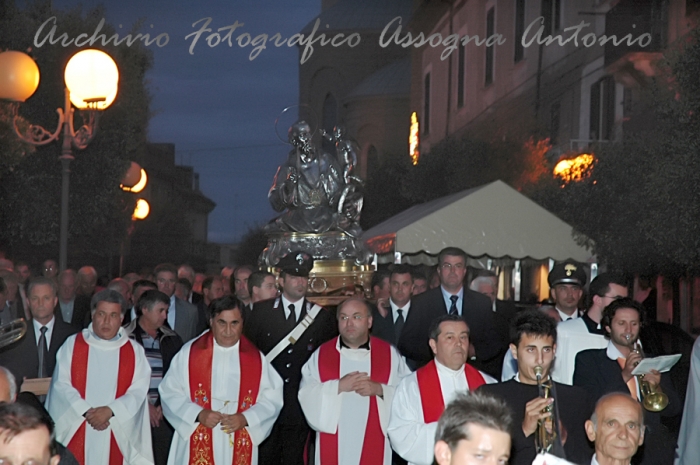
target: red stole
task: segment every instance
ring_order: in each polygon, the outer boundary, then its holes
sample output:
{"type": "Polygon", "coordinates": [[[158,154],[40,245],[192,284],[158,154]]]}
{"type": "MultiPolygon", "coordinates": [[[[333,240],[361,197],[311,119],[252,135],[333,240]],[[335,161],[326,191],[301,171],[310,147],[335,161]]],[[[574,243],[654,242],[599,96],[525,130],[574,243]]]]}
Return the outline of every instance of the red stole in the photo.
{"type": "MultiPolygon", "coordinates": [[[[189,358],[189,373],[190,393],[192,401],[206,409],[211,409],[211,387],[214,341],[213,334],[209,331],[198,338],[191,346],[189,358]]],[[[237,414],[245,411],[256,402],[259,391],[262,369],[261,355],[257,348],[249,341],[241,335],[239,351],[240,369],[241,374],[237,414]]],[[[199,423],[190,440],[189,464],[214,464],[212,430],[199,423]]],[[[247,465],[251,464],[253,447],[249,434],[246,429],[242,428],[234,433],[234,445],[233,464],[247,465]]]]}
{"type": "MultiPolygon", "coordinates": [[[[430,423],[438,421],[445,408],[444,400],[442,394],[440,382],[435,361],[431,360],[428,364],[416,371],[417,378],[421,400],[424,420],[425,423],[430,423]]],[[[480,372],[469,364],[465,364],[464,367],[465,376],[470,390],[474,391],[480,386],[486,383],[480,372]]]]}
{"type": "MultiPolygon", "coordinates": [[[[376,396],[372,396],[369,402],[370,407],[359,465],[381,465],[384,460],[385,435],[382,431],[380,423],[376,396]]],[[[383,384],[388,384],[391,371],[391,360],[392,356],[390,344],[375,337],[370,337],[370,358],[371,370],[370,377],[373,381],[383,384]]],[[[337,348],[338,336],[320,346],[318,366],[321,382],[340,379],[340,353],[337,348]]],[[[338,452],[338,432],[334,434],[320,433],[320,465],[337,465],[339,461],[338,452]]]]}
{"type": "MultiPolygon", "coordinates": [[[[87,371],[89,352],[89,344],[83,339],[82,331],[76,335],[71,364],[71,384],[79,393],[83,400],[86,395],[87,371]]],[[[119,368],[115,400],[124,395],[132,384],[135,368],[135,353],[131,344],[128,340],[119,350],[119,368]]],[[[70,441],[67,447],[81,465],[85,465],[85,448],[86,420],[84,420],[70,441]]],[[[113,433],[110,432],[110,442],[109,465],[122,465],[124,460],[113,433]]]]}

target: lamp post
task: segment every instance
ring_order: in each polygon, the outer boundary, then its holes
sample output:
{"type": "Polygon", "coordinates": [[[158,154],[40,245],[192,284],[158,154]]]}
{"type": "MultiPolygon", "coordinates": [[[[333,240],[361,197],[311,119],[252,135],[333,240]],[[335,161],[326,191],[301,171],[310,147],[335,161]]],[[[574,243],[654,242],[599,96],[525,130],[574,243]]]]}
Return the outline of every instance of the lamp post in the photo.
{"type": "Polygon", "coordinates": [[[58,140],[63,131],[62,149],[60,157],[62,169],[61,212],[59,248],[59,269],[64,270],[67,266],[68,220],[70,177],[70,162],[74,159],[73,148],[80,150],[85,149],[94,137],[97,130],[100,111],[106,109],[116,98],[119,74],[114,60],[104,52],[88,48],[73,55],[66,66],[64,76],[66,86],[65,93],[64,107],[56,110],[58,114],[58,126],[53,134],[40,126],[30,125],[27,131],[23,134],[17,126],[19,105],[32,95],[38,87],[40,76],[36,63],[27,55],[21,52],[9,51],[0,53],[0,98],[12,101],[14,131],[20,139],[32,145],[41,146],[58,140]],[[81,111],[83,124],[76,132],[73,121],[74,106],[81,111]]]}

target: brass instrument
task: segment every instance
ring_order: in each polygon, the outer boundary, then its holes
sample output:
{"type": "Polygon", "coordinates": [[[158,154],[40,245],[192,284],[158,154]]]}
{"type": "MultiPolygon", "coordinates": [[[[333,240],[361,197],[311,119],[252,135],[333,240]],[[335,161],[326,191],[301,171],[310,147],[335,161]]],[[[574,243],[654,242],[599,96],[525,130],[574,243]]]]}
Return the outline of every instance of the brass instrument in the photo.
{"type": "MultiPolygon", "coordinates": [[[[663,410],[668,406],[669,400],[667,395],[663,393],[660,386],[652,387],[649,382],[644,380],[644,374],[640,375],[636,375],[638,382],[642,399],[642,404],[645,409],[652,412],[659,412],[663,410]]],[[[643,356],[639,343],[636,341],[631,345],[632,352],[641,354],[643,356]]],[[[631,341],[631,335],[627,334],[625,337],[629,345],[631,341]]],[[[636,367],[640,362],[636,362],[634,366],[636,367]]]]}
{"type": "MultiPolygon", "coordinates": [[[[536,449],[538,453],[550,452],[557,438],[557,427],[555,421],[553,410],[553,403],[544,408],[541,413],[552,412],[552,416],[538,421],[538,424],[535,437],[536,449]]],[[[551,376],[547,381],[542,380],[543,368],[538,365],[533,369],[537,378],[539,394],[540,398],[547,398],[552,397],[552,383],[551,376]]]]}
{"type": "Polygon", "coordinates": [[[26,334],[27,328],[27,324],[25,320],[20,318],[0,326],[0,348],[7,346],[21,339],[26,334]]]}

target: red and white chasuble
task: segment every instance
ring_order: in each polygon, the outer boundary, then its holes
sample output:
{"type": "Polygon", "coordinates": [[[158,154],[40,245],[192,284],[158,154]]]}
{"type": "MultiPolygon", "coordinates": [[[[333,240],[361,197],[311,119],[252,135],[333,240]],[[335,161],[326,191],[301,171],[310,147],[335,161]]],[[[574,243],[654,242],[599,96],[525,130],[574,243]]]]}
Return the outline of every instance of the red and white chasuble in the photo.
{"type": "Polygon", "coordinates": [[[458,370],[452,370],[436,361],[432,361],[404,379],[397,388],[392,408],[388,432],[394,450],[411,464],[429,465],[433,464],[433,451],[437,422],[446,405],[460,393],[476,390],[480,385],[488,383],[496,383],[495,379],[467,364],[458,370]]]}
{"type": "Polygon", "coordinates": [[[319,433],[316,437],[316,463],[322,465],[382,465],[391,463],[391,449],[386,432],[393,394],[400,380],[410,373],[398,351],[391,345],[377,338],[370,338],[370,350],[360,349],[340,348],[339,338],[334,338],[319,347],[302,369],[302,378],[299,394],[299,400],[309,425],[319,433]],[[356,371],[367,373],[371,379],[383,385],[383,397],[365,397],[353,392],[338,393],[339,378],[356,371]]]}
{"type": "Polygon", "coordinates": [[[227,348],[217,345],[211,332],[207,332],[187,344],[174,358],[168,372],[159,387],[164,415],[177,431],[171,446],[168,463],[175,465],[214,465],[249,465],[257,463],[257,447],[269,434],[282,406],[282,382],[279,376],[253,344],[243,337],[234,346],[227,348]],[[230,435],[223,433],[220,425],[210,430],[195,420],[203,408],[226,414],[243,413],[249,426],[230,435]]]}
{"type": "Polygon", "coordinates": [[[150,428],[146,396],[150,380],[150,369],[142,347],[129,339],[121,328],[115,340],[106,341],[96,337],[91,327],[69,338],[58,351],[56,367],[47,399],[47,409],[56,423],[56,436],[58,441],[66,445],[81,465],[153,464],[150,428]],[[109,421],[110,425],[105,431],[97,431],[88,424],[83,415],[88,409],[106,406],[113,411],[114,415],[109,421]]]}

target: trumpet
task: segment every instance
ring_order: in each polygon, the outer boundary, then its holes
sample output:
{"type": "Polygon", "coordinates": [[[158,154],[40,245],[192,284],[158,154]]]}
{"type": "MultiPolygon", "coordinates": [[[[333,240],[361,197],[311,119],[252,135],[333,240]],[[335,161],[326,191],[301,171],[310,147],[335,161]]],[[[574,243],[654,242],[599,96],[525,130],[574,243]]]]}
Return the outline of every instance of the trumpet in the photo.
{"type": "MultiPolygon", "coordinates": [[[[538,421],[537,431],[535,437],[536,447],[537,453],[549,452],[553,447],[557,438],[557,430],[554,413],[549,417],[538,421]]],[[[539,397],[544,398],[552,397],[552,381],[550,377],[547,381],[543,380],[543,368],[539,365],[534,368],[534,372],[536,376],[538,385],[539,397]]],[[[543,408],[542,413],[553,412],[553,404],[543,408]]]]}
{"type": "MultiPolygon", "coordinates": [[[[663,410],[668,406],[669,400],[667,395],[663,393],[660,386],[653,386],[648,382],[644,380],[644,374],[640,375],[636,375],[639,386],[642,399],[642,404],[645,409],[652,412],[659,412],[663,410]]],[[[636,340],[631,346],[632,352],[637,353],[643,356],[638,340],[636,340]]],[[[625,337],[628,344],[630,346],[631,339],[631,335],[626,333],[625,337]]],[[[640,362],[635,362],[634,367],[636,367],[640,362]]]]}
{"type": "Polygon", "coordinates": [[[21,339],[26,334],[27,328],[26,320],[19,318],[0,326],[0,348],[7,346],[21,339]]]}

